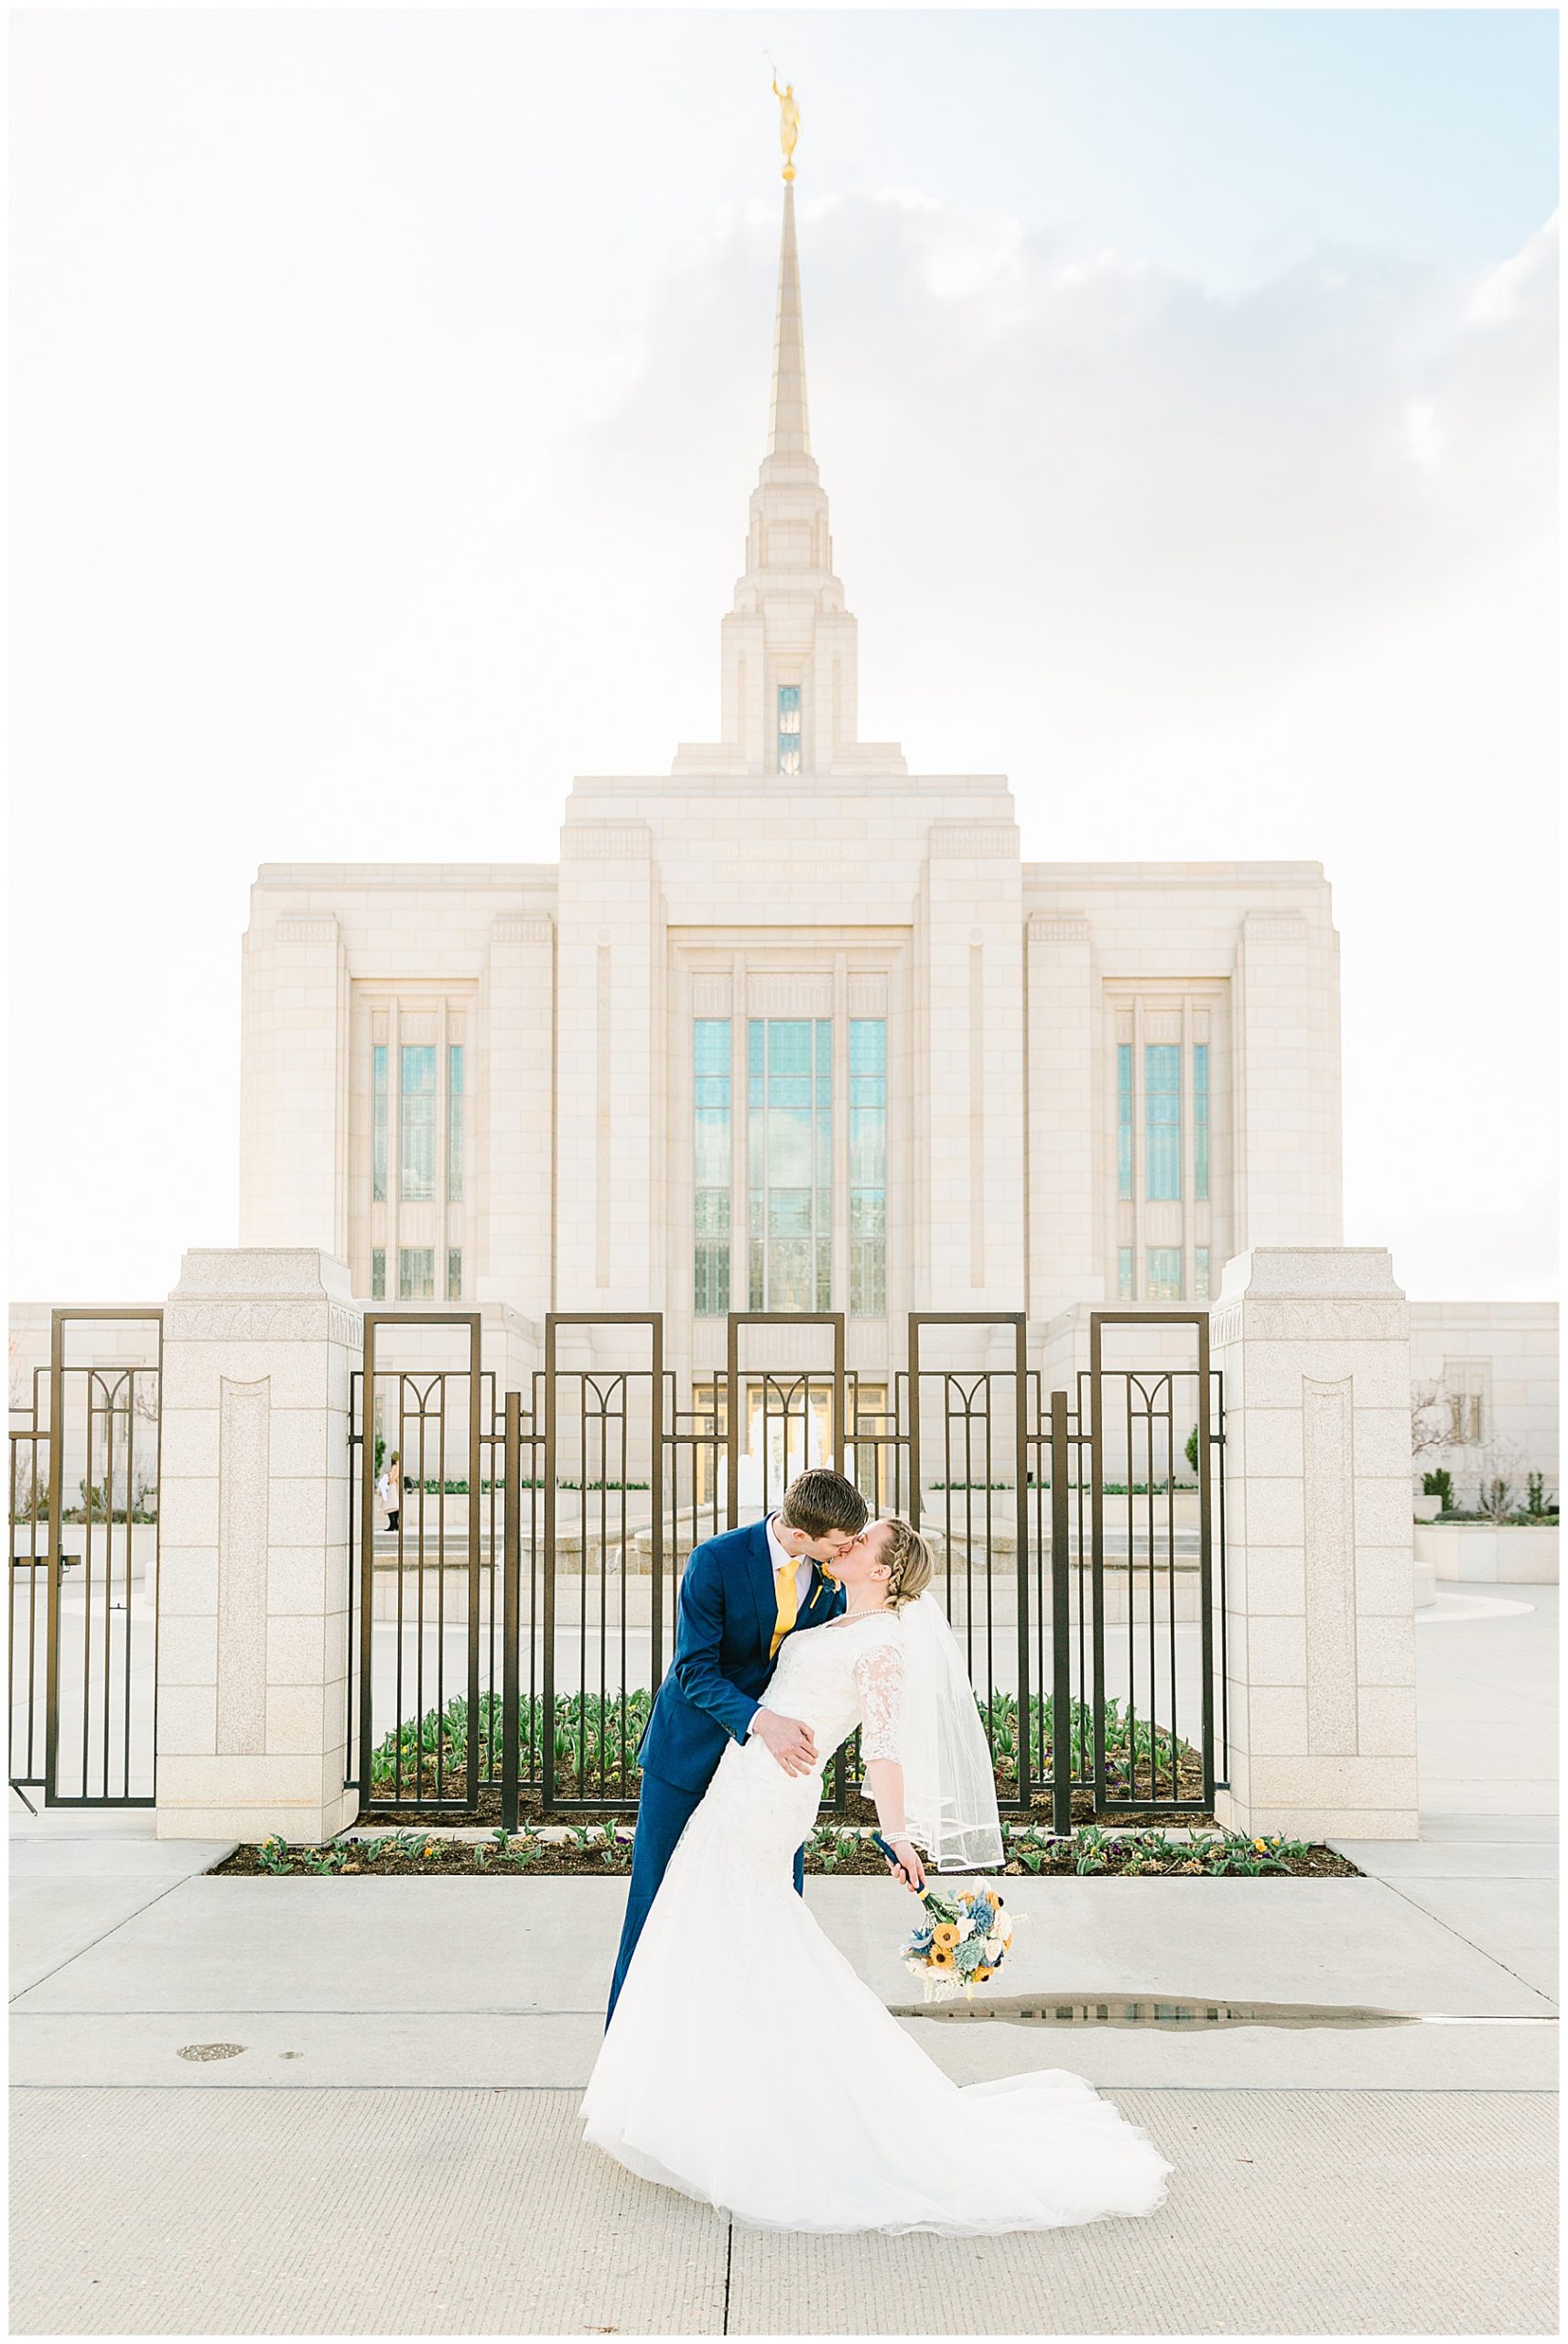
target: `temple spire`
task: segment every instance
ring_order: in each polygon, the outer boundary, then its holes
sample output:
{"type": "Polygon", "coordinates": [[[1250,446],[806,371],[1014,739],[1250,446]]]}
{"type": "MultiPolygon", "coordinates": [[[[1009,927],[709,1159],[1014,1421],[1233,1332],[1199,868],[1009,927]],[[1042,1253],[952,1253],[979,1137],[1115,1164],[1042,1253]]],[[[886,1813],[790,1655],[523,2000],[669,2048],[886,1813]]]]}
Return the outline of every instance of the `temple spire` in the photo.
{"type": "Polygon", "coordinates": [[[810,450],[799,266],[793,186],[799,114],[791,86],[778,89],[784,183],[768,441],[751,500],[744,563],[722,631],[721,736],[718,742],[680,744],[673,769],[678,775],[763,778],[798,776],[804,782],[863,774],[900,776],[907,770],[898,744],[859,740],[857,629],[834,570],[827,501],[810,450]]]}
{"type": "Polygon", "coordinates": [[[785,184],[778,283],[768,453],[770,457],[809,461],[810,455],[799,266],[795,230],[793,184],[785,184]]]}

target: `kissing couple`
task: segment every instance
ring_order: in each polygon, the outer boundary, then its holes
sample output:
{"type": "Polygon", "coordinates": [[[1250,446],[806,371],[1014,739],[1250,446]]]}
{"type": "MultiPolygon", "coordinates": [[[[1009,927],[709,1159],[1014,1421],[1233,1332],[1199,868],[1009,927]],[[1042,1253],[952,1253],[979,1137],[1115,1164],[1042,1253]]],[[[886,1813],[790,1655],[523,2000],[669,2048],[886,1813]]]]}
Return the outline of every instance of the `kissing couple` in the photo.
{"type": "Polygon", "coordinates": [[[804,1900],[803,1857],[830,1758],[859,1728],[866,1792],[896,1859],[892,1876],[915,1892],[932,1869],[1000,1866],[1002,1850],[991,1761],[958,1647],[933,1589],[933,1555],[916,1527],[895,1515],[871,1521],[860,1493],[838,1473],[812,1469],[793,1481],[777,1514],[695,1546],[680,1582],[675,1653],[639,1747],[642,1784],[630,1887],[605,2035],[582,2104],[587,2140],[635,2173],[757,2227],[791,2230],[983,2233],[1050,2229],[1155,2209],[1172,2169],[1150,2139],[1081,2078],[1054,2068],[960,2089],[931,2060],[819,1927],[804,1900]]]}

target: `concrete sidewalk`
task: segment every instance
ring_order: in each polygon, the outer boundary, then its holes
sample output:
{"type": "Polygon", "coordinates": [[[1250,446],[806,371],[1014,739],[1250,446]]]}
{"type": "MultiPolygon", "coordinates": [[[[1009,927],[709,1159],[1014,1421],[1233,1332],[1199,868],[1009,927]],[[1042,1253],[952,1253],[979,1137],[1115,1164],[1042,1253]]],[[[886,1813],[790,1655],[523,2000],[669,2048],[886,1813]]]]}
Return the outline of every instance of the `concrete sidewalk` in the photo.
{"type": "MultiPolygon", "coordinates": [[[[1545,1798],[1549,1733],[1509,1752],[1501,1782],[1530,1784],[1525,1812],[1431,1814],[1419,1844],[1349,1847],[1370,1876],[1348,1881],[1015,1880],[1011,1990],[1046,2005],[1124,1994],[1167,2003],[1232,2000],[1422,2013],[1422,2024],[1085,2028],[910,2017],[914,2038],[957,2080],[1057,2066],[1091,2077],[1177,2165],[1166,2207],[1147,2220],[990,2240],[795,2238],[752,2232],[635,2180],[580,2143],[575,2107],[595,2052],[625,1882],[605,1879],[265,1880],[200,1876],[220,1850],[157,1843],[146,1817],[18,1816],[14,1850],[13,2135],[16,2144],[15,2324],[21,2333],[1552,2333],[1555,1825],[1545,1798]]],[[[825,1878],[807,1883],[812,1910],[890,2003],[912,1998],[894,1952],[908,1903],[889,1883],[825,1878]]],[[[1506,1694],[1509,1649],[1538,1671],[1541,1611],[1487,1623],[1479,1662],[1506,1694]]],[[[1464,1625],[1441,1626],[1443,1701],[1464,1698],[1464,1625]]]]}
{"type": "MultiPolygon", "coordinates": [[[[1214,1995],[1429,2011],[1456,2023],[1370,2029],[1240,2027],[1213,2034],[907,2020],[921,2046],[960,2079],[1053,2066],[1093,2076],[1177,2165],[1167,2206],[1147,2221],[1004,2240],[811,2240],[750,2233],[633,2179],[580,2143],[575,2108],[594,2053],[624,1884],[607,1881],[162,1881],[149,1871],[146,1902],[26,1987],[14,2007],[13,2119],[17,2179],[14,2323],[20,2333],[1551,2333],[1553,2004],[1473,1940],[1496,1879],[1449,1880],[1470,1936],[1387,1882],[1015,1882],[1019,1990],[1214,1995]]],[[[819,1881],[810,1901],[838,1943],[902,2001],[908,1982],[891,1959],[903,1900],[881,1882],[819,1881]]],[[[1530,1871],[1551,1849],[1539,1839],[1514,1842],[1530,1871]]]]}
{"type": "MultiPolygon", "coordinates": [[[[625,1894],[623,1879],[193,1879],[168,1889],[26,1989],[12,2004],[13,2083],[32,2086],[308,2089],[368,2085],[581,2086],[592,2064],[625,1894]],[[211,2062],[180,2058],[194,2040],[242,2046],[214,2079],[211,2062]]],[[[1449,2024],[1357,2029],[1255,2027],[1181,2033],[1091,2027],[1072,2030],[927,2018],[904,2022],[950,2074],[966,2081],[1022,2068],[1066,2064],[1100,2084],[1550,2089],[1554,2078],[1555,2003],[1475,1942],[1497,1891],[1540,1882],[1444,1881],[1457,1923],[1425,1913],[1400,1886],[1377,1881],[1016,1880],[1009,1887],[1018,1934],[1008,1972],[1011,1992],[1065,2002],[1091,1993],[1382,2009],[1440,2017],[1449,2024]]],[[[829,1879],[808,1882],[809,1904],[847,1956],[890,2003],[907,2004],[916,1991],[896,1958],[906,1903],[891,1883],[829,1879]]]]}
{"type": "Polygon", "coordinates": [[[1117,2100],[1179,2165],[1166,2206],[1146,2220],[998,2239],[809,2238],[751,2231],[634,2178],[579,2147],[575,2092],[387,2089],[306,2093],[21,2092],[13,2132],[20,2168],[14,2279],[17,2332],[370,2334],[1348,2333],[1537,2334],[1553,2331],[1555,2308],[1541,2247],[1550,2216],[1551,2104],[1535,2095],[1128,2091],[1117,2100]]]}

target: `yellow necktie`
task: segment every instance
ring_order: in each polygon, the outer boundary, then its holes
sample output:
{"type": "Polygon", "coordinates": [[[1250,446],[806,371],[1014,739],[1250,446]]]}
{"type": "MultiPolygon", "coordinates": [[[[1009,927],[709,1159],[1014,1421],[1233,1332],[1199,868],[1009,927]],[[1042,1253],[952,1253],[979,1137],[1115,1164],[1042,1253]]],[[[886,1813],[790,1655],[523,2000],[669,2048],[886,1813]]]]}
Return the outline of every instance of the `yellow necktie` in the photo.
{"type": "Polygon", "coordinates": [[[770,1659],[775,1656],[784,1639],[795,1625],[798,1610],[798,1589],[796,1565],[790,1563],[779,1568],[775,1574],[777,1620],[770,1649],[770,1659]]]}

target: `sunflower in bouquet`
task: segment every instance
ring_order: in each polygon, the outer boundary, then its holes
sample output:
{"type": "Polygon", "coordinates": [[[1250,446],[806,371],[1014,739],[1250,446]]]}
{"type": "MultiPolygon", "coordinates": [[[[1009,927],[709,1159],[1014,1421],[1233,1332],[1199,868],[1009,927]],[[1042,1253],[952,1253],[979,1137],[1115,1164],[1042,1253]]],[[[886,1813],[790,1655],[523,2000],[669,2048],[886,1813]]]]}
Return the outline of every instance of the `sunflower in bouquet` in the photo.
{"type": "MultiPolygon", "coordinates": [[[[906,1969],[922,1978],[926,2001],[949,1999],[961,1991],[971,1999],[976,1985],[989,1982],[1000,1967],[1012,1942],[1012,1926],[999,1889],[989,1884],[965,1891],[937,1892],[928,1885],[917,1892],[924,1908],[923,1918],[902,1949],[906,1969]]],[[[890,1861],[898,1861],[878,1834],[878,1844],[890,1861]]]]}

